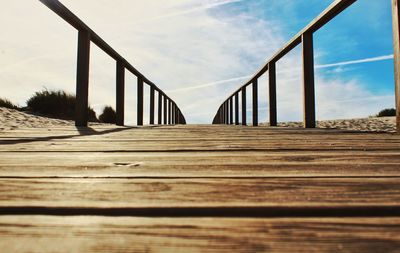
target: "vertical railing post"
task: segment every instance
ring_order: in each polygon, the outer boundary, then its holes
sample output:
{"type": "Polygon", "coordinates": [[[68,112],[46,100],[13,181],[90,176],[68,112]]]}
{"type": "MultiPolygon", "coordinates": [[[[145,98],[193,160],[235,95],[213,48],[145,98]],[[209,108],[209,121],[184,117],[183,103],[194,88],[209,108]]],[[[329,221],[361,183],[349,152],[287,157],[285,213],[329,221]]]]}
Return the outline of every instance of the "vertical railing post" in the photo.
{"type": "Polygon", "coordinates": [[[179,107],[176,107],[175,114],[175,124],[179,125],[179,116],[180,112],[178,108],[179,107]]]}
{"type": "Polygon", "coordinates": [[[149,122],[150,120],[150,125],[154,125],[155,111],[155,89],[153,85],[151,85],[150,88],[150,117],[149,122]]]}
{"type": "Polygon", "coordinates": [[[124,63],[120,61],[117,61],[116,76],[116,125],[121,126],[125,125],[124,124],[124,114],[125,94],[125,70],[124,63]]]}
{"type": "Polygon", "coordinates": [[[143,80],[141,77],[137,77],[137,125],[142,126],[143,124],[143,80]]]}
{"type": "Polygon", "coordinates": [[[222,107],[220,109],[220,124],[224,124],[224,115],[223,112],[224,114],[223,108],[223,104],[222,107]]]}
{"type": "Polygon", "coordinates": [[[219,120],[218,118],[218,124],[223,124],[223,114],[222,109],[223,111],[223,105],[221,105],[218,112],[218,116],[219,120]]]}
{"type": "Polygon", "coordinates": [[[158,95],[158,124],[161,125],[162,123],[162,94],[159,90],[158,95]]]}
{"type": "Polygon", "coordinates": [[[316,128],[315,107],[315,99],[314,68],[314,64],[313,41],[313,33],[307,32],[302,35],[303,57],[303,79],[304,111],[304,127],[309,128],[316,128]]]}
{"type": "Polygon", "coordinates": [[[225,101],[225,124],[229,124],[229,108],[228,101],[225,101]]]}
{"type": "Polygon", "coordinates": [[[172,102],[173,101],[169,100],[168,107],[168,124],[171,125],[171,112],[172,102]]]}
{"type": "Polygon", "coordinates": [[[235,95],[235,125],[239,125],[239,94],[238,91],[235,95]]]}
{"type": "Polygon", "coordinates": [[[80,30],[78,37],[78,47],[77,66],[76,93],[75,116],[75,125],[77,126],[86,127],[88,123],[88,105],[89,75],[90,53],[90,36],[89,32],[84,30],[80,30]]]}
{"type": "Polygon", "coordinates": [[[392,5],[393,27],[394,56],[395,76],[395,87],[396,119],[397,133],[399,133],[400,135],[400,1],[398,0],[392,0],[392,5]]]}
{"type": "Polygon", "coordinates": [[[234,121],[233,116],[233,98],[232,96],[229,100],[229,124],[232,125],[233,125],[234,121]]]}
{"type": "Polygon", "coordinates": [[[163,122],[165,126],[168,122],[167,119],[168,121],[167,114],[167,108],[168,98],[165,96],[163,96],[163,111],[164,109],[163,116],[163,122]]]}
{"type": "Polygon", "coordinates": [[[175,116],[176,108],[175,103],[172,104],[171,117],[172,117],[171,122],[174,126],[176,122],[175,121],[175,116]]]}
{"type": "Polygon", "coordinates": [[[241,89],[242,99],[242,125],[247,125],[247,121],[246,117],[247,119],[246,98],[246,87],[242,87],[241,89]]]}
{"type": "Polygon", "coordinates": [[[222,112],[221,110],[222,114],[222,124],[226,124],[225,119],[225,101],[222,106],[222,112]]]}
{"type": "Polygon", "coordinates": [[[270,126],[277,126],[277,106],[276,85],[276,63],[271,61],[268,65],[269,73],[269,120],[270,126]]]}
{"type": "Polygon", "coordinates": [[[252,84],[252,116],[253,126],[258,126],[258,81],[259,80],[255,79],[252,84]]]}

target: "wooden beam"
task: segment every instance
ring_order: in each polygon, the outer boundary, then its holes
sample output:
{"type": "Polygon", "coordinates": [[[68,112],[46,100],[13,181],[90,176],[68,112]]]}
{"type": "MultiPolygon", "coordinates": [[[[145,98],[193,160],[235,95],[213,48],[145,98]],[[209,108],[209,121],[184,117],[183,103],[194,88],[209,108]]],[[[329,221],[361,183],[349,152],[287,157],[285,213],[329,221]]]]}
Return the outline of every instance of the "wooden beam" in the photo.
{"type": "Polygon", "coordinates": [[[171,112],[172,102],[173,101],[169,100],[168,107],[168,124],[171,125],[171,112]]]}
{"type": "Polygon", "coordinates": [[[171,122],[174,126],[176,124],[175,119],[176,119],[175,116],[176,111],[176,107],[175,103],[172,103],[171,114],[172,120],[171,118],[171,122]]]}
{"type": "Polygon", "coordinates": [[[85,30],[80,30],[78,36],[78,46],[77,69],[76,97],[75,114],[75,125],[81,127],[87,127],[88,123],[88,100],[89,78],[90,50],[90,33],[85,30]]]}
{"type": "Polygon", "coordinates": [[[270,126],[277,126],[277,106],[276,87],[276,63],[274,62],[270,62],[268,66],[269,72],[269,118],[270,126]]]}
{"type": "Polygon", "coordinates": [[[138,77],[137,80],[137,125],[142,126],[143,124],[143,79],[140,77],[138,77]]]}
{"type": "Polygon", "coordinates": [[[154,86],[151,85],[150,88],[150,125],[154,125],[155,111],[155,90],[154,86]]]}
{"type": "Polygon", "coordinates": [[[158,124],[161,125],[162,123],[162,93],[160,92],[158,92],[158,124]]]}
{"type": "Polygon", "coordinates": [[[306,33],[302,35],[303,56],[302,54],[303,66],[303,88],[304,102],[303,100],[304,106],[304,120],[303,120],[305,128],[316,128],[315,109],[315,97],[314,68],[313,37],[313,33],[306,33]]]}
{"type": "Polygon", "coordinates": [[[176,110],[176,115],[175,113],[176,124],[180,124],[180,111],[177,107],[176,110]]]}
{"type": "Polygon", "coordinates": [[[392,0],[393,25],[393,34],[394,54],[395,76],[395,89],[396,109],[396,119],[397,133],[399,133],[400,135],[400,4],[399,0],[392,0]]]}
{"type": "Polygon", "coordinates": [[[230,118],[229,124],[232,125],[234,124],[233,113],[233,98],[232,96],[229,100],[229,120],[230,118]]]}
{"type": "Polygon", "coordinates": [[[247,121],[246,116],[247,116],[246,101],[246,87],[244,87],[241,89],[242,99],[242,125],[247,125],[247,121]]]}
{"type": "Polygon", "coordinates": [[[164,113],[163,118],[163,122],[165,126],[168,122],[167,120],[168,120],[167,108],[168,100],[168,99],[165,95],[163,98],[163,109],[164,107],[163,111],[164,109],[163,115],[164,113]]]}
{"type": "Polygon", "coordinates": [[[221,113],[222,115],[222,119],[221,123],[223,124],[227,123],[225,121],[225,101],[222,105],[221,113]]]}
{"type": "Polygon", "coordinates": [[[228,101],[225,101],[225,124],[229,124],[229,106],[228,101]]]}
{"type": "Polygon", "coordinates": [[[120,61],[124,63],[126,69],[137,77],[141,77],[144,82],[150,85],[154,85],[157,91],[159,88],[152,82],[136,69],[126,60],[89,27],[72,12],[58,0],[38,0],[41,2],[56,14],[63,19],[68,23],[79,31],[84,31],[89,33],[90,39],[96,45],[107,54],[111,57],[117,61],[120,61]]]}
{"type": "Polygon", "coordinates": [[[239,93],[237,93],[234,95],[235,99],[235,125],[239,125],[239,93]]]}
{"type": "Polygon", "coordinates": [[[224,104],[222,104],[220,110],[220,124],[224,124],[224,104]]]}
{"type": "Polygon", "coordinates": [[[252,87],[252,116],[253,126],[258,126],[258,81],[256,78],[253,82],[252,87]]]}
{"type": "Polygon", "coordinates": [[[116,125],[121,126],[125,125],[124,124],[124,116],[125,110],[124,112],[125,98],[125,68],[123,62],[119,61],[117,61],[116,78],[116,125]]]}

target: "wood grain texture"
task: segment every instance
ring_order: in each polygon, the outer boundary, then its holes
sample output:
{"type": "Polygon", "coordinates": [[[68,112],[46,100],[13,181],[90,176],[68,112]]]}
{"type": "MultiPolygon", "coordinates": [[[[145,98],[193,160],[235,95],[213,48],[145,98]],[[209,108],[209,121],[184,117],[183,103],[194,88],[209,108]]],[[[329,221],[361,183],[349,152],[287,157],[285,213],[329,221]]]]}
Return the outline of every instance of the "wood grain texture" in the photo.
{"type": "Polygon", "coordinates": [[[325,206],[400,205],[400,178],[393,178],[282,178],[278,180],[273,178],[254,178],[250,179],[242,178],[224,178],[186,179],[182,178],[136,179],[104,179],[100,178],[82,179],[73,178],[53,179],[0,179],[0,189],[2,193],[0,200],[0,207],[15,206],[80,207],[118,207],[125,208],[148,207],[181,207],[268,206],[297,206],[306,207],[325,206]]]}
{"type": "Polygon", "coordinates": [[[187,177],[316,177],[320,176],[351,177],[377,177],[400,176],[398,165],[400,161],[400,152],[376,152],[354,151],[344,153],[331,151],[311,152],[244,152],[229,151],[231,152],[166,152],[154,153],[150,152],[116,153],[88,152],[83,153],[73,152],[66,154],[62,152],[32,152],[23,154],[16,152],[0,152],[0,177],[187,177]]]}
{"type": "Polygon", "coordinates": [[[139,252],[287,252],[389,252],[394,253],[400,251],[400,218],[286,218],[282,219],[220,218],[173,218],[105,217],[94,216],[88,217],[16,216],[0,216],[0,246],[3,252],[139,252]]]}
{"type": "Polygon", "coordinates": [[[365,133],[335,130],[278,128],[235,126],[210,126],[190,126],[128,127],[96,126],[91,128],[57,127],[50,129],[22,129],[0,132],[0,246],[4,252],[181,252],[250,252],[380,252],[395,252],[399,249],[400,185],[400,136],[391,134],[365,133]]]}

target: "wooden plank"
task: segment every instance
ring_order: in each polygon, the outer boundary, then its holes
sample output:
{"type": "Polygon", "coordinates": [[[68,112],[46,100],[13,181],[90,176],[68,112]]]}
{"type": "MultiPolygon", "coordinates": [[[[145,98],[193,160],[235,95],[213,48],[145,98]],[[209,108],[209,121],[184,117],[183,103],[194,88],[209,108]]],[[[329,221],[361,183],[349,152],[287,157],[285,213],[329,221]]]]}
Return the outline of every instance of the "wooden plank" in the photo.
{"type": "Polygon", "coordinates": [[[68,153],[48,153],[44,152],[24,153],[12,152],[0,153],[0,177],[19,177],[23,178],[40,177],[123,177],[127,178],[142,177],[173,177],[177,178],[218,177],[244,177],[248,178],[259,177],[373,177],[381,177],[400,176],[398,165],[400,161],[400,152],[350,152],[346,153],[338,152],[288,152],[269,153],[261,152],[242,152],[220,152],[144,153],[68,153]]]}
{"type": "Polygon", "coordinates": [[[79,151],[86,152],[142,152],[146,151],[157,152],[163,152],[174,151],[178,152],[187,151],[263,151],[308,151],[320,151],[324,150],[341,151],[394,151],[398,150],[399,142],[389,143],[382,141],[369,142],[365,141],[339,141],[331,140],[323,142],[319,140],[313,140],[290,142],[283,142],[257,141],[251,142],[244,140],[236,140],[234,143],[230,140],[205,140],[197,140],[201,143],[197,143],[192,140],[160,140],[156,143],[152,140],[142,140],[137,143],[132,142],[128,140],[122,141],[80,141],[74,142],[72,141],[58,140],[47,142],[31,142],[0,146],[0,152],[9,152],[13,151],[30,152],[44,151],[47,152],[75,152],[79,151]]]}
{"type": "Polygon", "coordinates": [[[315,105],[315,94],[314,71],[313,34],[311,33],[306,33],[302,35],[302,46],[303,52],[302,50],[303,72],[303,93],[304,123],[305,128],[316,128],[315,105]]]}
{"type": "Polygon", "coordinates": [[[394,52],[395,78],[395,87],[396,107],[396,119],[397,131],[400,135],[400,59],[400,8],[399,1],[397,0],[392,0],[392,5],[393,27],[393,36],[394,52]]]}
{"type": "Polygon", "coordinates": [[[157,219],[133,217],[102,217],[96,216],[78,217],[30,216],[0,216],[1,229],[0,246],[4,252],[102,252],[106,251],[111,252],[232,252],[232,248],[239,252],[386,252],[397,252],[400,247],[400,218],[281,218],[277,219],[265,218],[261,219],[239,218],[177,218],[171,219],[161,218],[157,219]]]}
{"type": "Polygon", "coordinates": [[[116,125],[121,126],[125,125],[124,124],[124,119],[125,109],[124,111],[125,103],[125,68],[122,61],[117,61],[116,78],[116,125]]]}
{"type": "Polygon", "coordinates": [[[342,208],[355,207],[359,208],[373,206],[393,206],[400,210],[400,190],[399,177],[391,177],[387,178],[281,178],[277,180],[273,178],[199,178],[195,179],[177,178],[131,178],[127,179],[95,178],[68,178],[46,179],[34,178],[28,179],[4,178],[0,179],[0,187],[2,194],[0,201],[0,209],[15,207],[22,208],[38,207],[99,208],[145,208],[218,207],[265,208],[265,212],[271,209],[282,208],[342,208]]]}
{"type": "Polygon", "coordinates": [[[89,75],[90,53],[90,33],[86,30],[80,30],[78,37],[78,48],[77,71],[76,91],[75,120],[75,125],[77,126],[86,127],[88,122],[88,101],[89,79],[89,75]]]}

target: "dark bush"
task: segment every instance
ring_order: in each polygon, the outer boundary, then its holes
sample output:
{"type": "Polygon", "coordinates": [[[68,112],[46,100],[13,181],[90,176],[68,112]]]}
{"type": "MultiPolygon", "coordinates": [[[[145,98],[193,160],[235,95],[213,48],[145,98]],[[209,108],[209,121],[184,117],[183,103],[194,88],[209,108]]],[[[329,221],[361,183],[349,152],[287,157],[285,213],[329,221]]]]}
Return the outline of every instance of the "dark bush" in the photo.
{"type": "MultiPolygon", "coordinates": [[[[28,109],[33,112],[41,114],[47,116],[56,118],[61,119],[73,120],[75,117],[75,104],[76,98],[74,95],[66,93],[65,91],[50,91],[46,89],[35,93],[27,102],[28,109]]],[[[93,122],[97,122],[96,114],[92,108],[88,107],[88,119],[93,122]]]]}
{"type": "Polygon", "coordinates": [[[4,107],[6,108],[18,110],[20,108],[17,105],[13,104],[10,100],[6,99],[0,98],[0,107],[4,107]]]}
{"type": "Polygon", "coordinates": [[[379,112],[377,116],[380,117],[396,116],[396,109],[392,108],[387,108],[389,109],[385,109],[379,112]]]}
{"type": "Polygon", "coordinates": [[[100,122],[106,123],[110,123],[115,124],[116,122],[116,113],[114,109],[110,106],[105,106],[102,113],[99,117],[100,122]]]}

